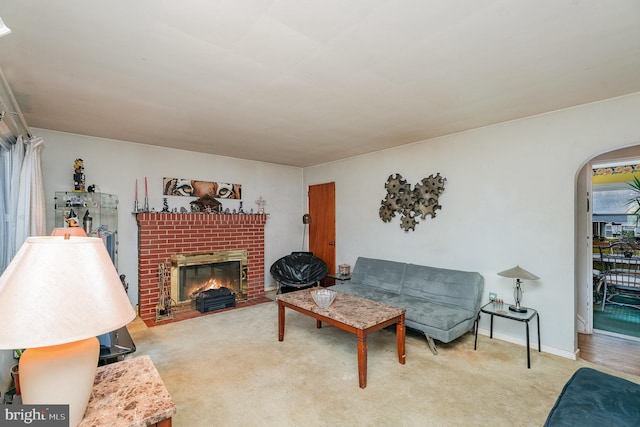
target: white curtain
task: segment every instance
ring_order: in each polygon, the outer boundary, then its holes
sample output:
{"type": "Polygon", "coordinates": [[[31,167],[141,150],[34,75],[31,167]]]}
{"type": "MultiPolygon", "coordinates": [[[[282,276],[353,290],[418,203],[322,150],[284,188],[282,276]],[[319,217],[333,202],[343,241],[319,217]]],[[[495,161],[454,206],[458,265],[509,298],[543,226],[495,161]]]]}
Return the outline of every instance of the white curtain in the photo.
{"type": "Polygon", "coordinates": [[[37,235],[45,235],[46,221],[45,209],[44,190],[42,178],[41,159],[41,150],[43,147],[43,142],[42,138],[37,137],[32,139],[24,146],[24,153],[18,186],[16,228],[16,243],[20,242],[15,248],[16,252],[28,236],[37,235]]]}
{"type": "Polygon", "coordinates": [[[45,201],[41,162],[41,151],[44,146],[42,138],[36,137],[25,142],[21,136],[13,142],[2,129],[2,125],[0,121],[0,214],[2,218],[0,222],[0,273],[4,271],[9,262],[28,236],[46,234],[46,218],[45,201]]]}

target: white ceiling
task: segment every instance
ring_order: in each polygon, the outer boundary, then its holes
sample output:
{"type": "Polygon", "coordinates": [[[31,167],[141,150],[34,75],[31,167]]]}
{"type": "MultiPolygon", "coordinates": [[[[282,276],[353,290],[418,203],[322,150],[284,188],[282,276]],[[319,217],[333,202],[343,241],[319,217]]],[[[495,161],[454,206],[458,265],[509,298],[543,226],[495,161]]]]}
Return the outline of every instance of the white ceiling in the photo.
{"type": "Polygon", "coordinates": [[[113,0],[106,2],[82,0],[2,0],[0,16],[13,33],[0,39],[0,62],[29,126],[214,154],[305,167],[500,122],[640,91],[640,0],[280,0],[113,0]]]}

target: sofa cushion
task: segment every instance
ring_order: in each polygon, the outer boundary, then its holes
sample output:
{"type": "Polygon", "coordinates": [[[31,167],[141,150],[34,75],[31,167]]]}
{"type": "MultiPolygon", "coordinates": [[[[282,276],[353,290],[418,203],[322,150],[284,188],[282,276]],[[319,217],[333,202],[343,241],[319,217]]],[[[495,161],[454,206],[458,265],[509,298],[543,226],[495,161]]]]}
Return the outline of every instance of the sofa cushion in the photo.
{"type": "Polygon", "coordinates": [[[403,280],[405,274],[406,264],[392,261],[359,257],[356,262],[354,268],[351,278],[351,282],[355,284],[360,284],[369,286],[373,288],[381,289],[389,292],[400,293],[403,280]]]}
{"type": "Polygon", "coordinates": [[[402,294],[455,307],[460,307],[472,312],[478,312],[484,288],[484,279],[479,273],[445,269],[409,264],[405,273],[402,294]]]}
{"type": "Polygon", "coordinates": [[[566,426],[640,426],[640,385],[618,377],[589,368],[579,368],[567,382],[550,412],[544,425],[545,427],[566,426]]]}
{"type": "Polygon", "coordinates": [[[458,306],[442,304],[405,295],[399,295],[386,299],[384,302],[390,305],[401,307],[406,309],[406,317],[419,324],[425,324],[437,329],[446,330],[452,329],[456,325],[470,319],[475,319],[476,313],[471,310],[467,310],[458,306]]]}

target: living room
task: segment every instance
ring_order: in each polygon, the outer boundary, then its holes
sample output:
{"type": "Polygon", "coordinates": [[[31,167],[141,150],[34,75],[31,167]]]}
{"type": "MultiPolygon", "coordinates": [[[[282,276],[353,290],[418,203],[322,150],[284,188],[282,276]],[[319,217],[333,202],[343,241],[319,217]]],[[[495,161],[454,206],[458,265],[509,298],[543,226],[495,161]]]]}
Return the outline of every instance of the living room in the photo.
{"type": "MultiPolygon", "coordinates": [[[[75,158],[83,158],[87,184],[119,197],[119,272],[125,274],[130,285],[129,296],[132,306],[138,305],[138,227],[133,212],[136,182],[148,181],[149,206],[160,211],[166,197],[170,209],[188,207],[193,198],[162,195],[162,179],[170,177],[242,184],[243,210],[257,210],[256,200],[263,197],[268,215],[265,227],[265,290],[276,289],[267,269],[276,259],[300,248],[305,227],[300,218],[307,210],[306,189],[311,185],[334,181],[336,190],[336,263],[353,265],[358,257],[365,256],[468,271],[477,271],[484,277],[487,302],[491,291],[507,302],[513,301],[513,281],[496,274],[517,264],[541,277],[536,281],[525,281],[523,305],[535,308],[540,314],[542,353],[572,360],[578,358],[579,293],[588,287],[590,277],[578,266],[591,255],[583,243],[592,226],[582,219],[588,196],[581,191],[584,171],[596,155],[640,144],[640,86],[636,80],[636,89],[592,101],[559,106],[553,110],[429,138],[416,138],[405,144],[353,155],[345,148],[334,145],[335,160],[299,166],[148,144],[127,139],[126,133],[116,138],[89,136],[77,130],[57,131],[54,125],[31,125],[31,133],[44,139],[42,158],[48,231],[54,227],[54,192],[73,190],[73,165],[75,158]],[[386,224],[379,217],[380,201],[385,197],[385,182],[391,174],[400,174],[412,185],[437,172],[447,179],[436,218],[421,219],[412,232],[400,229],[398,216],[386,224]]],[[[522,325],[512,322],[495,322],[494,337],[517,346],[521,358],[525,341],[522,325]]],[[[13,70],[4,50],[0,63],[15,90],[20,70],[13,70]]],[[[31,113],[24,95],[28,86],[21,82],[15,91],[29,123],[31,113]]],[[[489,317],[480,318],[480,334],[488,337],[489,317]]],[[[120,124],[106,113],[102,119],[117,129],[120,124]]],[[[224,208],[239,209],[239,201],[223,201],[224,208]]],[[[0,50],[19,30],[14,26],[13,34],[0,40],[0,50]]],[[[531,373],[537,373],[539,359],[533,354],[531,373]]],[[[522,364],[518,373],[528,380],[532,376],[522,364]]],[[[10,27],[9,14],[0,9],[0,15],[10,27]]],[[[260,144],[270,147],[271,139],[266,134],[260,144]]],[[[477,357],[490,353],[480,345],[477,357]]],[[[151,354],[161,351],[149,347],[144,350],[151,354]]],[[[189,120],[170,116],[166,120],[189,120]]],[[[14,53],[18,47],[14,46],[6,53],[14,53]]],[[[95,97],[107,96],[100,90],[95,97]]],[[[627,54],[636,58],[637,50],[627,54]]]]}
{"type": "MultiPolygon", "coordinates": [[[[165,176],[242,183],[244,208],[257,210],[256,200],[261,196],[266,200],[265,253],[266,269],[278,258],[300,248],[304,229],[301,218],[306,205],[303,189],[312,184],[331,182],[336,183],[336,206],[337,262],[353,265],[359,255],[479,272],[486,278],[485,292],[495,292],[506,301],[512,299],[512,281],[496,274],[514,265],[520,265],[539,276],[541,280],[525,283],[524,303],[539,310],[541,322],[543,351],[572,358],[576,358],[576,270],[568,267],[575,264],[575,176],[582,165],[595,153],[620,147],[598,137],[606,130],[609,139],[633,143],[634,120],[640,96],[633,95],[397,148],[309,168],[299,168],[235,159],[38,129],[33,130],[46,141],[43,155],[48,229],[54,226],[54,192],[72,190],[73,159],[83,158],[88,183],[95,184],[102,192],[119,195],[119,271],[128,277],[132,304],[137,304],[137,222],[133,211],[135,180],[140,182],[146,177],[149,183],[149,205],[158,212],[163,206],[162,183],[165,176]],[[442,209],[435,218],[420,222],[413,233],[402,231],[398,219],[384,224],[377,214],[385,193],[384,184],[389,175],[397,171],[411,183],[438,171],[447,179],[447,187],[441,198],[442,209]],[[616,125],[601,121],[602,111],[615,118],[616,125]],[[572,127],[573,120],[580,120],[580,126],[572,127]]],[[[518,325],[498,325],[497,336],[522,345],[525,341],[518,325]]],[[[169,197],[169,208],[187,206],[191,198],[169,197]]],[[[266,270],[266,289],[275,289],[275,283],[266,270]]],[[[227,208],[237,209],[237,202],[227,201],[227,208]]],[[[481,329],[488,330],[487,319],[481,319],[481,329]]]]}

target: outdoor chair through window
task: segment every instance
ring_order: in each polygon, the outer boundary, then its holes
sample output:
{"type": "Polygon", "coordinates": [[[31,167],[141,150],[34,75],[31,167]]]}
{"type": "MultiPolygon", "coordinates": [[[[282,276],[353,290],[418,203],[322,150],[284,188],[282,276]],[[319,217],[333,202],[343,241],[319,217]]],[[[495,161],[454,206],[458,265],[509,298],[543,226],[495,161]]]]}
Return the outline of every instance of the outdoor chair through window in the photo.
{"type": "Polygon", "coordinates": [[[616,242],[607,247],[603,247],[599,248],[603,279],[602,291],[603,295],[602,300],[602,312],[607,304],[613,304],[640,309],[640,246],[633,243],[621,242],[616,242]]]}

